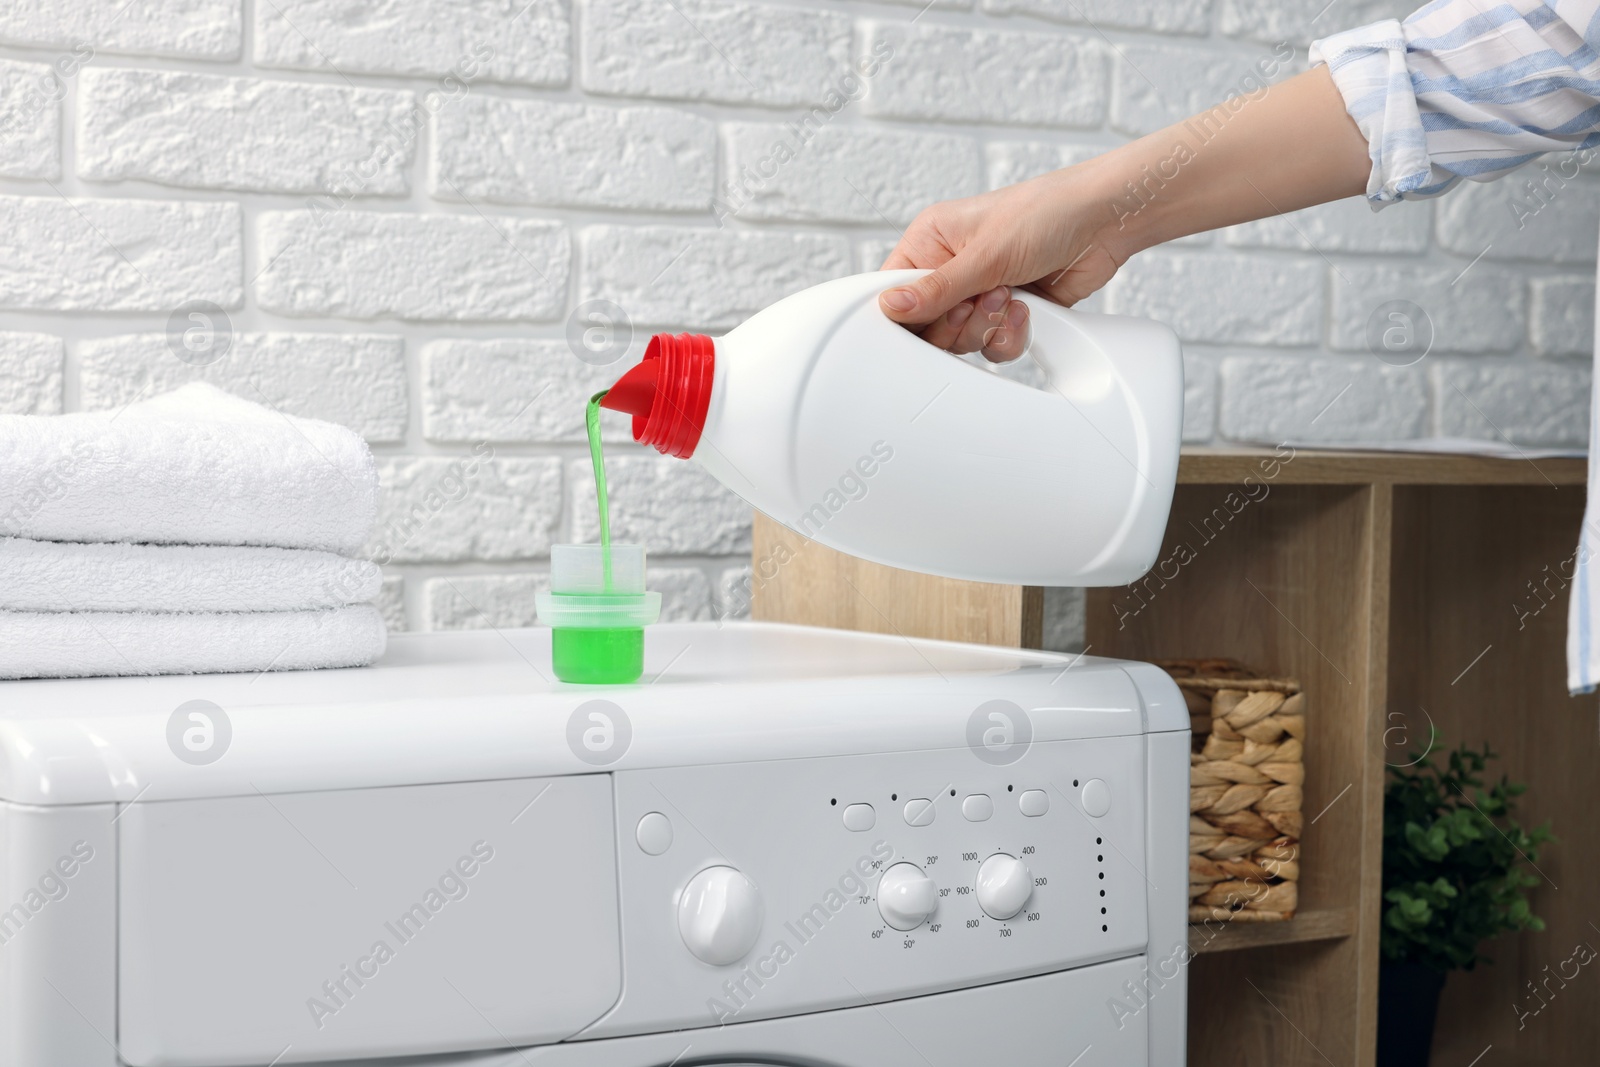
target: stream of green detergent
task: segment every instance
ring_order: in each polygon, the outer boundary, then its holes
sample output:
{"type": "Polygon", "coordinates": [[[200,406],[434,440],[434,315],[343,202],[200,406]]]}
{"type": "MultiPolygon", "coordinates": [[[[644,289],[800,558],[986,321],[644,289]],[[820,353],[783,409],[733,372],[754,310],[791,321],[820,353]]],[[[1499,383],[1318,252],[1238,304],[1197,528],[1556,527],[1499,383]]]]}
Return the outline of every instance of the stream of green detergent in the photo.
{"type": "MultiPolygon", "coordinates": [[[[643,630],[638,627],[612,628],[557,628],[552,635],[553,667],[562,681],[584,683],[632,683],[641,675],[643,654],[643,630]]],[[[603,569],[601,596],[614,593],[608,497],[600,433],[600,403],[607,391],[601,391],[590,398],[585,411],[585,423],[596,487],[603,569]]]]}
{"type": "Polygon", "coordinates": [[[611,594],[613,584],[608,497],[600,432],[600,403],[609,390],[602,390],[591,397],[586,408],[585,422],[594,478],[596,487],[603,572],[603,592],[611,594]]]}

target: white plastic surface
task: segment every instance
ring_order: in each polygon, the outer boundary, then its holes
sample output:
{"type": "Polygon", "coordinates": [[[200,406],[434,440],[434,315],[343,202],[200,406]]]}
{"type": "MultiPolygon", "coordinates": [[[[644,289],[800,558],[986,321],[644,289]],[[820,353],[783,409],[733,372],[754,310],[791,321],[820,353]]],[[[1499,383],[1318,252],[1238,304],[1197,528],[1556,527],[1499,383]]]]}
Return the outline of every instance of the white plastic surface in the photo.
{"type": "Polygon", "coordinates": [[[703,1062],[821,1067],[944,1067],[997,1061],[1020,1067],[1180,1065],[1183,1054],[1188,718],[1175,685],[1154,667],[1096,659],[765,624],[670,624],[653,633],[644,686],[565,687],[540,676],[549,631],[401,635],[378,668],[276,675],[16,683],[0,687],[0,823],[14,901],[80,837],[96,849],[70,888],[0,949],[0,1067],[114,1067],[118,1063],[266,1064],[349,1055],[426,1056],[430,1067],[660,1067],[691,1050],[703,1062]],[[407,905],[479,838],[494,844],[496,858],[319,1031],[305,1003],[407,905]],[[712,866],[735,867],[761,888],[764,917],[751,951],[734,964],[710,965],[688,951],[678,926],[679,900],[694,876],[712,866]],[[173,755],[164,732],[174,708],[191,699],[212,699],[231,721],[231,745],[219,762],[195,767],[173,755]],[[923,870],[938,895],[934,914],[910,931],[894,930],[879,910],[880,872],[900,862],[923,870]],[[1018,857],[1038,882],[1019,916],[1001,923],[978,906],[977,869],[996,852],[1018,857]],[[975,712],[998,698],[1026,715],[1034,741],[1014,762],[995,764],[971,740],[975,712]],[[568,730],[597,699],[624,730],[609,764],[579,757],[568,730]],[[1117,800],[1105,817],[1091,821],[1072,780],[1104,779],[1117,800]],[[1107,1010],[1130,987],[1160,991],[1132,1016],[1107,1010]],[[847,830],[842,814],[857,803],[880,809],[871,831],[847,830]],[[993,817],[977,824],[960,816],[966,797],[992,797],[993,817]],[[929,799],[937,818],[915,827],[902,817],[907,799],[929,799]],[[653,856],[635,842],[659,840],[653,812],[672,824],[670,848],[653,856]],[[488,1051],[553,1038],[585,1016],[597,1020],[562,1043],[488,1051]],[[1016,799],[1036,789],[1052,803],[1029,819],[1016,799]],[[707,1006],[745,989],[723,1026],[707,1006]],[[775,965],[777,941],[794,951],[775,965]]]}
{"type": "Polygon", "coordinates": [[[730,1067],[1148,1067],[1183,1067],[1181,1042],[1177,1059],[1154,1057],[1145,1012],[1134,1012],[1129,990],[1142,979],[1141,958],[1135,957],[1005,983],[885,1003],[864,1004],[859,1000],[840,1010],[701,1029],[691,1033],[673,1032],[569,1043],[537,1049],[406,1062],[387,1061],[369,1067],[657,1067],[714,1064],[730,1067]],[[1111,998],[1123,999],[1131,1014],[1119,1015],[1106,1007],[1111,998]]]}
{"type": "Polygon", "coordinates": [[[871,273],[825,283],[777,302],[716,341],[715,381],[704,432],[693,458],[760,510],[812,539],[874,562],[956,578],[1012,584],[1083,586],[1124,584],[1145,572],[1157,556],[1175,484],[1182,418],[1183,376],[1180,344],[1170,328],[1152,321],[1068,310],[1029,294],[1033,356],[1045,371],[1049,387],[1037,390],[990,373],[929,345],[883,316],[876,295],[921,275],[921,271],[871,273]]]}
{"type": "Polygon", "coordinates": [[[661,812],[651,812],[642,817],[637,824],[635,834],[637,846],[648,855],[661,855],[670,848],[673,838],[673,829],[670,819],[661,812]]]}
{"type": "Polygon", "coordinates": [[[1081,794],[1081,801],[1084,811],[1092,817],[1100,817],[1105,815],[1111,807],[1111,791],[1103,780],[1096,778],[1085,782],[1081,794]]]}
{"type": "Polygon", "coordinates": [[[0,902],[0,981],[0,1067],[123,1067],[107,1036],[116,1034],[116,912],[117,884],[116,809],[112,804],[39,809],[0,803],[0,902]]]}
{"type": "Polygon", "coordinates": [[[911,863],[899,863],[891,866],[880,877],[876,894],[880,913],[887,924],[896,931],[908,931],[920,926],[936,912],[938,896],[937,885],[919,867],[911,863]]]}
{"type": "Polygon", "coordinates": [[[135,1067],[254,1065],[449,1051],[551,1042],[570,1036],[609,1009],[622,988],[612,795],[605,776],[586,776],[133,804],[120,813],[119,989],[118,1042],[124,1060],[135,1067]]]}
{"type": "Polygon", "coordinates": [[[1010,854],[998,853],[987,858],[979,868],[976,883],[977,902],[987,915],[998,920],[1009,920],[1019,913],[1032,895],[1033,883],[1032,874],[1026,864],[1010,854]]]}
{"type": "MultiPolygon", "coordinates": [[[[673,1029],[694,1031],[743,1021],[892,1000],[1140,955],[1148,944],[1144,793],[1145,735],[1035,743],[1012,765],[991,765],[964,748],[629,771],[613,774],[619,817],[626,826],[650,809],[671,813],[678,833],[671,852],[657,858],[626,848],[620,856],[622,951],[629,968],[621,999],[608,1015],[579,1035],[582,1040],[673,1029]],[[685,948],[677,920],[678,897],[699,873],[712,866],[736,868],[761,888],[766,918],[750,953],[729,966],[709,966],[685,948]],[[995,920],[980,907],[977,889],[982,862],[999,851],[1024,861],[1035,881],[1024,910],[1008,920],[995,920]],[[913,930],[899,931],[884,919],[881,874],[902,862],[921,870],[937,889],[935,914],[913,930]],[[897,814],[863,835],[845,829],[830,799],[926,795],[943,811],[929,826],[909,826],[897,814]],[[967,791],[1006,796],[1007,785],[1048,789],[1058,799],[1046,816],[1026,819],[1013,804],[999,805],[992,819],[976,824],[959,817],[960,796],[967,791]],[[1078,810],[1073,780],[1093,770],[1129,799],[1099,821],[1078,810]]],[[[1187,885],[1169,885],[1160,908],[1182,919],[1187,906],[1187,885]]],[[[1076,699],[1076,668],[1056,685],[1064,703],[1076,699]]],[[[1092,1010],[1104,1013],[1106,991],[1092,1010]]],[[[1188,817],[1186,801],[1174,816],[1188,817]]]]}
{"type": "Polygon", "coordinates": [[[1190,738],[1188,731],[1169,731],[1148,735],[1147,807],[1149,832],[1146,840],[1149,882],[1148,907],[1149,944],[1140,986],[1152,990],[1145,1014],[1149,1016],[1150,1064],[1154,1067],[1183,1067],[1186,1055],[1187,979],[1192,955],[1188,947],[1187,896],[1175,888],[1188,882],[1189,819],[1186,807],[1189,794],[1190,738]]]}
{"type": "Polygon", "coordinates": [[[872,829],[876,820],[875,810],[870,804],[860,803],[847,805],[842,816],[845,827],[852,832],[864,832],[872,829]]]}
{"type": "Polygon", "coordinates": [[[708,868],[695,876],[679,896],[678,927],[685,946],[701,961],[716,966],[731,964],[745,957],[755,945],[764,920],[764,909],[759,889],[741,872],[731,867],[718,865],[708,868]]]}
{"type": "MultiPolygon", "coordinates": [[[[661,624],[649,630],[643,684],[610,687],[560,684],[551,676],[549,629],[394,635],[380,664],[361,669],[228,675],[0,682],[0,799],[45,806],[355,788],[596,772],[569,746],[568,721],[589,701],[607,699],[626,714],[632,730],[606,770],[617,770],[929,749],[968,752],[968,722],[976,706],[1002,696],[1027,711],[1035,741],[1140,734],[1149,729],[1187,729],[1188,718],[1175,684],[1156,668],[1104,659],[764,623],[661,624]],[[174,709],[196,698],[214,703],[229,717],[232,739],[223,759],[198,767],[175,758],[166,733],[174,709]],[[1167,725],[1147,724],[1149,708],[1173,706],[1167,725]]],[[[901,822],[900,806],[881,795],[878,823],[901,822]]],[[[869,799],[861,794],[838,797],[840,805],[869,799]]]]}
{"type": "Polygon", "coordinates": [[[994,809],[993,801],[989,796],[982,794],[973,794],[965,798],[962,803],[962,811],[963,817],[972,822],[980,822],[987,821],[993,815],[994,809]]]}

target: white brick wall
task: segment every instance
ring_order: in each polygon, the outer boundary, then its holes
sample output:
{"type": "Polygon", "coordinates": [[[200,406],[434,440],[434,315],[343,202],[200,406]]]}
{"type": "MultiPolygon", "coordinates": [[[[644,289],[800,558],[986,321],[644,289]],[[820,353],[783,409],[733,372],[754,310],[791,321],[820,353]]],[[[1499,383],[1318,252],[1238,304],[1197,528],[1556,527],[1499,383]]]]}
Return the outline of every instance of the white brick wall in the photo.
{"type": "Polygon", "coordinates": [[[189,188],[316,194],[328,189],[357,188],[365,195],[400,195],[406,193],[411,144],[400,141],[393,152],[381,152],[386,141],[396,141],[414,105],[411,93],[141,70],[90,68],[81,72],[78,144],[78,176],[97,181],[136,179],[189,188]],[[370,160],[371,174],[355,170],[370,160]]]}
{"type": "Polygon", "coordinates": [[[716,154],[716,126],[707,120],[669,108],[595,106],[547,101],[516,101],[475,96],[439,110],[433,128],[430,191],[436,196],[468,201],[482,199],[504,203],[668,211],[708,210],[712,203],[716,154]]]}
{"type": "Polygon", "coordinates": [[[86,44],[95,51],[141,56],[231,60],[239,56],[241,24],[239,0],[168,0],[150,8],[130,12],[122,5],[94,0],[12,0],[0,8],[0,42],[33,48],[69,50],[86,44]]]}
{"type": "Polygon", "coordinates": [[[63,343],[59,337],[45,334],[17,333],[0,333],[0,414],[55,414],[61,411],[63,343]]]}
{"type": "Polygon", "coordinates": [[[467,0],[395,0],[351,6],[331,0],[263,0],[255,6],[254,62],[258,67],[368,74],[455,77],[466,83],[475,78],[522,85],[551,86],[565,84],[570,72],[570,25],[565,0],[467,0]]]}
{"type": "Polygon", "coordinates": [[[80,407],[87,410],[117,407],[179,387],[190,381],[203,380],[244,398],[292,414],[338,422],[362,433],[371,444],[403,442],[407,423],[407,381],[402,338],[391,335],[300,333],[245,333],[233,337],[226,357],[199,366],[174,358],[167,333],[143,333],[82,340],[78,347],[80,407]]]}
{"type": "Polygon", "coordinates": [[[890,49],[894,56],[869,83],[863,103],[865,112],[874,117],[1022,126],[1087,127],[1099,125],[1106,115],[1108,54],[1096,38],[1069,33],[1049,33],[943,27],[923,21],[911,26],[897,19],[868,22],[863,28],[865,54],[877,54],[890,49]]]}
{"type": "MultiPolygon", "coordinates": [[[[1310,38],[1411,8],[1404,0],[874,0],[255,0],[10,0],[0,13],[0,411],[44,413],[109,407],[198,378],[289,412],[337,420],[363,432],[379,455],[387,497],[370,552],[387,562],[382,606],[393,623],[418,628],[524,624],[547,570],[549,544],[594,536],[592,486],[582,442],[582,403],[634,361],[655,329],[722,330],[795,289],[879,263],[906,222],[928,201],[995,188],[1080,161],[1228,95],[1301,69],[1310,38]],[[168,319],[195,300],[223,307],[232,347],[207,366],[178,360],[167,342],[168,319]],[[569,316],[590,299],[621,305],[613,362],[599,366],[573,356],[569,316]]],[[[1186,337],[1186,441],[1463,435],[1539,444],[1577,444],[1585,427],[1600,179],[1552,161],[1502,183],[1373,214],[1358,200],[1251,224],[1138,256],[1093,307],[1157,316],[1186,337]],[[1422,306],[1435,335],[1427,358],[1393,367],[1368,351],[1369,321],[1397,298],[1422,306]]],[[[694,468],[641,451],[608,413],[618,536],[645,539],[670,618],[739,611],[748,567],[750,511],[694,468]]],[[[1050,597],[1050,642],[1070,646],[1081,629],[1081,597],[1050,597]]]]}
{"type": "Polygon", "coordinates": [[[8,177],[57,179],[60,175],[61,141],[59,104],[56,100],[53,68],[48,64],[0,61],[0,174],[8,177]]]}

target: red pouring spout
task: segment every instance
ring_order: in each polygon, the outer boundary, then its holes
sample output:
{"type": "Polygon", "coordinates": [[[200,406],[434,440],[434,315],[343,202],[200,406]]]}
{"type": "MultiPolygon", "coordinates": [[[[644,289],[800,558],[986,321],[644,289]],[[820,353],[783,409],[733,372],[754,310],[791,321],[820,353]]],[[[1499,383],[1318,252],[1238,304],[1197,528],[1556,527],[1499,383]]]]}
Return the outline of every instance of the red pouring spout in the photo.
{"type": "Polygon", "coordinates": [[[657,389],[658,375],[661,364],[659,359],[646,359],[623,375],[606,393],[599,403],[601,407],[629,414],[647,419],[653,406],[657,389]]]}
{"type": "Polygon", "coordinates": [[[624,374],[602,398],[600,407],[631,414],[633,439],[677,458],[690,458],[704,429],[714,379],[715,345],[709,336],[693,334],[660,334],[652,336],[641,363],[624,374]]]}

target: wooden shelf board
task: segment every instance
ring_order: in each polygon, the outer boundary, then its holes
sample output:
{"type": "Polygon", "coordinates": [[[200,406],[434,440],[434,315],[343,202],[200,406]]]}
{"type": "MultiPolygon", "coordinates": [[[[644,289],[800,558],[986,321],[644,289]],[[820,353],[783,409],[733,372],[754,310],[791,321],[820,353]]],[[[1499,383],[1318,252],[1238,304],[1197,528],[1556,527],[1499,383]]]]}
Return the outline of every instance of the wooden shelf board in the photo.
{"type": "Polygon", "coordinates": [[[1182,451],[1178,477],[1179,484],[1240,484],[1248,476],[1271,485],[1294,484],[1329,484],[1528,485],[1581,486],[1586,485],[1586,460],[1577,458],[1507,459],[1456,454],[1289,450],[1281,454],[1269,449],[1192,448],[1182,451]]]}
{"type": "Polygon", "coordinates": [[[1356,932],[1356,917],[1353,908],[1301,910],[1291,921],[1273,923],[1236,923],[1203,925],[1197,924],[1190,927],[1189,948],[1198,953],[1224,952],[1257,947],[1339,939],[1351,936],[1356,932]]]}

